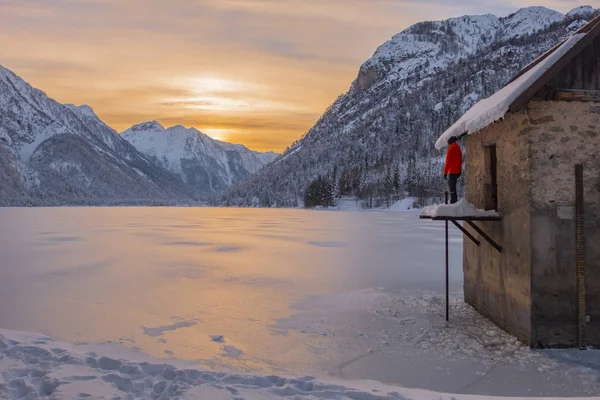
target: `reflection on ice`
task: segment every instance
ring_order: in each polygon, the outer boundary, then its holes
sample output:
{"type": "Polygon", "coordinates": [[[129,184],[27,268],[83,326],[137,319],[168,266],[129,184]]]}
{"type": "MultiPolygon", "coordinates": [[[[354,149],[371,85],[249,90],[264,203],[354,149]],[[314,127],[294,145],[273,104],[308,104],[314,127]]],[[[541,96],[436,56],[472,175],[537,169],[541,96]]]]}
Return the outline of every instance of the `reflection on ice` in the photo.
{"type": "MultiPolygon", "coordinates": [[[[438,296],[444,289],[444,236],[435,223],[419,220],[416,212],[314,212],[298,210],[197,209],[185,208],[54,208],[50,209],[0,209],[0,328],[42,333],[70,343],[119,343],[157,357],[195,360],[207,369],[251,373],[251,378],[194,370],[189,372],[165,366],[152,382],[158,391],[175,390],[162,378],[176,373],[176,382],[194,387],[194,382],[252,379],[263,383],[269,395],[284,389],[294,396],[311,396],[296,388],[309,384],[330,391],[332,387],[315,382],[277,378],[284,388],[263,378],[273,374],[278,376],[333,375],[348,379],[366,378],[441,391],[511,395],[583,395],[600,392],[599,367],[587,358],[584,365],[573,353],[533,353],[482,319],[460,300],[462,283],[462,234],[451,230],[451,289],[455,294],[449,325],[440,316],[443,305],[438,296]]],[[[87,366],[85,357],[74,356],[95,377],[116,387],[142,384],[122,371],[111,376],[97,366],[100,357],[91,357],[87,366]]],[[[122,368],[142,368],[139,364],[122,362],[122,368]]],[[[350,391],[348,397],[377,398],[350,391]]],[[[46,379],[64,379],[63,371],[46,379]]]]}

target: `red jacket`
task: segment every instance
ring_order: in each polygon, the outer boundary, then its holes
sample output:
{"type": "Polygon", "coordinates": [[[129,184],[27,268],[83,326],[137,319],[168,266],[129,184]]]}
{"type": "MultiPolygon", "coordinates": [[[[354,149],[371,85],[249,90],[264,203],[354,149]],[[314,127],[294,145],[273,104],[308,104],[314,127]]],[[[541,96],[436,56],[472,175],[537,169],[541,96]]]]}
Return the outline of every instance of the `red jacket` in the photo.
{"type": "Polygon", "coordinates": [[[456,143],[452,143],[447,150],[446,160],[444,170],[444,175],[453,174],[462,174],[462,152],[459,145],[456,143]]]}

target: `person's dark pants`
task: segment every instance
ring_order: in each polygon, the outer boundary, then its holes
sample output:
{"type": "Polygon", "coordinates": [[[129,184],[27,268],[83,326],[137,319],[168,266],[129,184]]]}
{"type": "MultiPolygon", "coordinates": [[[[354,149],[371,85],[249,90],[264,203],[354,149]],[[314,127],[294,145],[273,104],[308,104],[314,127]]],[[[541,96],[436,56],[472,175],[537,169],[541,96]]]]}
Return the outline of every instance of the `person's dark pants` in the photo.
{"type": "Polygon", "coordinates": [[[460,179],[461,174],[460,173],[458,174],[449,174],[448,177],[448,181],[450,196],[450,204],[455,204],[458,200],[457,184],[459,177],[460,179]]]}

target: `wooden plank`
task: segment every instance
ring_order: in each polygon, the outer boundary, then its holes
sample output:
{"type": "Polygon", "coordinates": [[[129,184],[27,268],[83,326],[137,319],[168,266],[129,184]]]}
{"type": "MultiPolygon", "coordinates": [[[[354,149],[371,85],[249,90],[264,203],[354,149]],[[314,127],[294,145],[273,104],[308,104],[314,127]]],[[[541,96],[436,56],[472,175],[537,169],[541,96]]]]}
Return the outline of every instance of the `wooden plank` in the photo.
{"type": "Polygon", "coordinates": [[[595,56],[596,64],[595,62],[596,68],[595,72],[596,78],[596,85],[595,89],[600,89],[600,38],[596,38],[594,42],[595,46],[594,45],[595,51],[595,56]]]}
{"type": "Polygon", "coordinates": [[[600,90],[576,90],[560,89],[555,91],[554,100],[559,101],[575,101],[596,102],[600,102],[600,90]]]}
{"type": "Polygon", "coordinates": [[[578,343],[580,350],[585,348],[586,309],[585,280],[585,232],[584,209],[583,167],[582,163],[575,166],[575,179],[576,227],[576,249],[577,271],[578,314],[578,343]]]}
{"type": "Polygon", "coordinates": [[[566,88],[570,87],[569,86],[568,78],[570,78],[570,74],[566,73],[567,69],[568,68],[564,68],[555,78],[557,82],[555,87],[566,88]]]}
{"type": "Polygon", "coordinates": [[[589,63],[591,58],[590,53],[590,44],[580,53],[581,62],[582,78],[582,87],[579,89],[592,89],[589,87],[590,77],[589,79],[590,72],[590,68],[589,63]]]}
{"type": "Polygon", "coordinates": [[[583,60],[582,53],[579,53],[573,60],[573,85],[572,89],[583,89],[583,60]]]}
{"type": "Polygon", "coordinates": [[[598,63],[600,60],[600,53],[598,50],[597,43],[600,43],[600,41],[595,40],[589,48],[590,56],[588,64],[589,68],[589,72],[588,76],[589,76],[588,86],[586,89],[594,90],[598,90],[598,63]]]}
{"type": "Polygon", "coordinates": [[[563,85],[562,83],[561,87],[568,88],[572,88],[573,86],[573,62],[572,60],[567,63],[563,69],[560,74],[563,76],[564,80],[563,85]]]}

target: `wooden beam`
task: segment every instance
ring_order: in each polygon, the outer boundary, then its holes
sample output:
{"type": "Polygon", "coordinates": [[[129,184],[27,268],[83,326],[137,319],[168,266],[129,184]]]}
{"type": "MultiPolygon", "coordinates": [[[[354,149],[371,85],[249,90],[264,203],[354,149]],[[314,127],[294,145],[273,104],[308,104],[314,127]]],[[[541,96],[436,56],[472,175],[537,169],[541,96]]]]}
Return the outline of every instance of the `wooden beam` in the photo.
{"type": "Polygon", "coordinates": [[[555,91],[554,100],[559,101],[571,101],[594,102],[600,102],[600,90],[575,90],[559,89],[555,91]]]}

